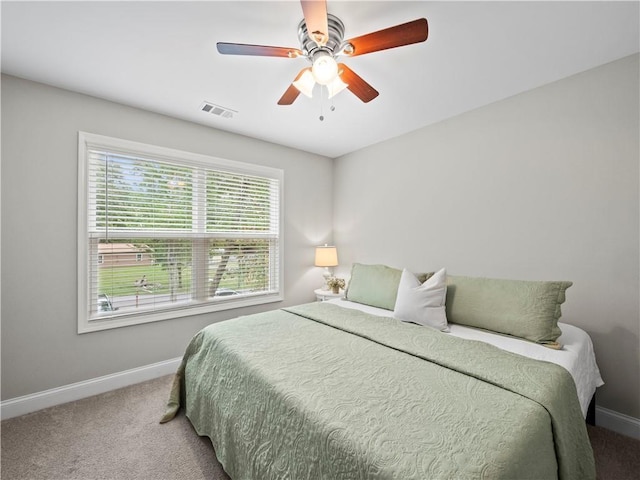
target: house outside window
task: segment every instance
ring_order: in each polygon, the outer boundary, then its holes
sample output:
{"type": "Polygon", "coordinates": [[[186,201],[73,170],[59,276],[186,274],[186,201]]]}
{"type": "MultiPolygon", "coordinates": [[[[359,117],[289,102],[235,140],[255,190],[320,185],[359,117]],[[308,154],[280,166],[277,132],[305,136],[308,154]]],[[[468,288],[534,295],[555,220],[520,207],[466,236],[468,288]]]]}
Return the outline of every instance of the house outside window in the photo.
{"type": "Polygon", "coordinates": [[[82,333],[282,300],[282,240],[281,213],[283,174],[281,170],[79,132],[79,243],[78,274],[79,279],[78,332],[82,333]]]}

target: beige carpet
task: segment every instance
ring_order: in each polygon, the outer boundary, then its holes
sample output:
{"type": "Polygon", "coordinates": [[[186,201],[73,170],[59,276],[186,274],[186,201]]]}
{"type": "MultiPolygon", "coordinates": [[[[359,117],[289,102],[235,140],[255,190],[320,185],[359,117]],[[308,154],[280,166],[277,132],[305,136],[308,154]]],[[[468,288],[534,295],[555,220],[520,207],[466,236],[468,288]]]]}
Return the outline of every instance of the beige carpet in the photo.
{"type": "MultiPolygon", "coordinates": [[[[160,425],[158,421],[164,409],[172,378],[167,376],[101,395],[62,405],[1,422],[1,480],[71,480],[118,479],[135,480],[180,480],[199,479],[220,480],[229,478],[215,459],[210,441],[197,435],[183,414],[167,424],[160,425]]],[[[590,427],[589,432],[594,449],[599,480],[637,479],[640,471],[640,442],[597,427],[590,427]]]]}
{"type": "Polygon", "coordinates": [[[158,479],[210,479],[229,479],[215,459],[213,449],[208,438],[199,437],[183,414],[167,424],[158,424],[168,397],[172,375],[157,379],[1,422],[1,480],[62,480],[125,479],[129,480],[158,479]]]}

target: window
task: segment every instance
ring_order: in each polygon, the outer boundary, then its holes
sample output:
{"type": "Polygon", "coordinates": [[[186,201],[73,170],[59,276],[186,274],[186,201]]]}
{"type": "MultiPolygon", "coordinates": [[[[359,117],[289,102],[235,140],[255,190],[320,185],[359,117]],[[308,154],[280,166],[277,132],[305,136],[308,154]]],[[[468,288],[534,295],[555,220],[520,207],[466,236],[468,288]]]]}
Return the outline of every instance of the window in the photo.
{"type": "Polygon", "coordinates": [[[80,333],[282,300],[282,267],[281,210],[283,175],[281,170],[200,155],[80,132],[79,137],[79,302],[78,329],[80,333]]]}

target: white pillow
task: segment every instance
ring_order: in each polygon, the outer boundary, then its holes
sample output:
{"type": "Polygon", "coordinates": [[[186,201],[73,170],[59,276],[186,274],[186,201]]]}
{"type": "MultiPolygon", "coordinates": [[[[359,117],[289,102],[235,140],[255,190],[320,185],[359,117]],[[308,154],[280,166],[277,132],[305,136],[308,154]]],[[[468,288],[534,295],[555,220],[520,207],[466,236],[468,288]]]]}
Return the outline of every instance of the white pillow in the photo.
{"type": "Polygon", "coordinates": [[[402,321],[415,323],[432,327],[445,332],[450,332],[447,321],[445,306],[447,288],[446,271],[444,267],[422,284],[414,274],[407,270],[403,269],[398,289],[398,293],[394,310],[394,317],[402,321]]]}

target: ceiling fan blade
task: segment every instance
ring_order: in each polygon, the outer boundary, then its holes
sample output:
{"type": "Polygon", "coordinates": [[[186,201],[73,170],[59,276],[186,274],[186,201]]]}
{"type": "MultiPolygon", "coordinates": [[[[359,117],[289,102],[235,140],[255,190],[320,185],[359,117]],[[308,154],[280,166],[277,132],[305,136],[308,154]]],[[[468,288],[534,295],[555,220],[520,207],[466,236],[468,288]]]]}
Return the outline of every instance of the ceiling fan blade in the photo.
{"type": "Polygon", "coordinates": [[[326,0],[301,0],[301,4],[306,25],[309,37],[315,41],[318,46],[326,45],[329,38],[328,22],[326,0]]]}
{"type": "Polygon", "coordinates": [[[217,49],[220,54],[235,55],[269,56],[274,57],[281,57],[294,58],[303,55],[302,51],[296,48],[276,47],[272,46],[256,45],[233,43],[217,42],[217,49]]]}
{"type": "MultiPolygon", "coordinates": [[[[290,105],[296,100],[300,93],[300,91],[295,86],[292,82],[278,102],[278,105],[290,105]]],[[[301,70],[297,75],[294,80],[294,82],[299,80],[306,71],[311,69],[308,67],[301,70]]]]}
{"type": "Polygon", "coordinates": [[[343,82],[347,84],[347,88],[363,102],[368,103],[379,95],[379,92],[377,91],[370,85],[343,63],[338,63],[339,75],[343,82]]]}
{"type": "Polygon", "coordinates": [[[290,105],[296,100],[300,93],[298,89],[292,84],[287,88],[287,89],[283,95],[278,102],[278,105],[290,105]]]}
{"type": "Polygon", "coordinates": [[[426,41],[428,34],[428,24],[426,18],[421,18],[416,20],[384,29],[351,39],[346,41],[346,46],[344,51],[344,55],[355,56],[426,41]]]}

